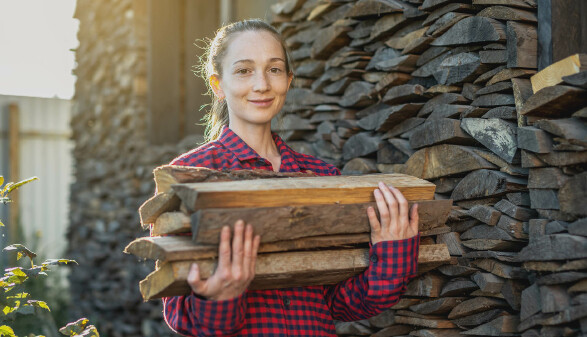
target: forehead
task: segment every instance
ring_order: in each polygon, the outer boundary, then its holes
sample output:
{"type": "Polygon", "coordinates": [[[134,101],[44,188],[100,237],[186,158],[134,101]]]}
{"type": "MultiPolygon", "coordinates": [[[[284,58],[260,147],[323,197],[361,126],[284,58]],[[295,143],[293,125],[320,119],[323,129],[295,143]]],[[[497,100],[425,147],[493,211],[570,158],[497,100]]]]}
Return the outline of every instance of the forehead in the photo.
{"type": "Polygon", "coordinates": [[[284,50],[280,42],[273,34],[263,30],[257,30],[255,31],[248,31],[237,33],[230,38],[229,42],[223,63],[231,64],[239,60],[243,59],[258,61],[275,58],[280,58],[285,60],[284,50]]]}

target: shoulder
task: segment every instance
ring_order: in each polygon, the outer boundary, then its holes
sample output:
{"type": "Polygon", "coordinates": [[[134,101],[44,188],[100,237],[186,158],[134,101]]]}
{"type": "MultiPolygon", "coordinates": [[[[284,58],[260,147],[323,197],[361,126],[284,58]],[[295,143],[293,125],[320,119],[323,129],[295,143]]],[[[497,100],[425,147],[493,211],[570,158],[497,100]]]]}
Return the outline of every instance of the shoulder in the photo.
{"type": "Polygon", "coordinates": [[[216,141],[213,141],[205,144],[199,147],[189,151],[173,159],[169,164],[172,165],[187,166],[200,167],[204,167],[216,169],[220,169],[221,159],[225,156],[226,150],[222,144],[216,141]]]}
{"type": "Polygon", "coordinates": [[[337,167],[313,156],[297,152],[290,148],[290,150],[294,156],[297,163],[300,168],[305,171],[311,171],[318,175],[323,176],[340,175],[341,173],[337,167]]]}

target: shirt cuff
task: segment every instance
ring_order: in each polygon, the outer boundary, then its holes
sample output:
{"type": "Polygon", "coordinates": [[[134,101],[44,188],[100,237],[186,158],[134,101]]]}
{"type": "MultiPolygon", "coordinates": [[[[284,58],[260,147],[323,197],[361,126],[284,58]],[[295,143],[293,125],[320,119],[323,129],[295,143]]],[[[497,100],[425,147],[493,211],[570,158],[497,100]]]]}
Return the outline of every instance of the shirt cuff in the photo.
{"type": "Polygon", "coordinates": [[[420,239],[420,234],[410,238],[401,240],[385,241],[378,242],[370,247],[370,264],[369,268],[371,272],[377,274],[383,279],[414,277],[417,273],[418,256],[420,239]]]}
{"type": "Polygon", "coordinates": [[[193,293],[188,297],[194,312],[201,326],[212,330],[233,331],[239,328],[244,321],[245,313],[246,292],[241,295],[232,299],[216,301],[208,300],[196,295],[193,293]]]}

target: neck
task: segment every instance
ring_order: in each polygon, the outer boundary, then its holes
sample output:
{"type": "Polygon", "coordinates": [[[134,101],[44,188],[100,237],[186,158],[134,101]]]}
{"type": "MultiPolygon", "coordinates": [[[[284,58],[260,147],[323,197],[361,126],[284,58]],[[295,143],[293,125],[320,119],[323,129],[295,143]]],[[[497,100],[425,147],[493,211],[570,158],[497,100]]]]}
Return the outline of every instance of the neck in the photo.
{"type": "Polygon", "coordinates": [[[280,154],[271,135],[271,123],[259,125],[252,124],[238,125],[229,122],[229,128],[262,157],[268,159],[270,159],[276,156],[280,156],[280,154]]]}

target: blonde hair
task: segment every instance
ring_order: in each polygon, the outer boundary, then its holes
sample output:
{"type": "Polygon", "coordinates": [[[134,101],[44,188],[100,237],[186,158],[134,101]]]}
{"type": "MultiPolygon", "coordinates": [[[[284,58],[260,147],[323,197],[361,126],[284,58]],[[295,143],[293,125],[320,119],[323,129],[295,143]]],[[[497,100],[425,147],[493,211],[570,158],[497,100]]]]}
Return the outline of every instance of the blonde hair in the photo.
{"type": "Polygon", "coordinates": [[[209,80],[212,75],[217,75],[221,78],[223,70],[221,65],[232,36],[238,33],[249,31],[266,31],[272,34],[279,41],[283,48],[286,64],[286,71],[289,75],[292,72],[291,59],[288,52],[285,41],[278,31],[273,27],[267,23],[259,19],[250,19],[232,23],[221,28],[217,31],[215,37],[208,45],[200,63],[199,72],[205,81],[208,88],[208,93],[211,97],[212,101],[210,110],[202,119],[206,125],[205,134],[205,138],[207,142],[217,139],[221,132],[223,126],[228,125],[229,119],[228,109],[225,99],[219,100],[214,94],[210,85],[209,80]],[[201,61],[205,59],[205,63],[201,61]]]}

